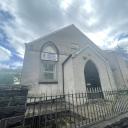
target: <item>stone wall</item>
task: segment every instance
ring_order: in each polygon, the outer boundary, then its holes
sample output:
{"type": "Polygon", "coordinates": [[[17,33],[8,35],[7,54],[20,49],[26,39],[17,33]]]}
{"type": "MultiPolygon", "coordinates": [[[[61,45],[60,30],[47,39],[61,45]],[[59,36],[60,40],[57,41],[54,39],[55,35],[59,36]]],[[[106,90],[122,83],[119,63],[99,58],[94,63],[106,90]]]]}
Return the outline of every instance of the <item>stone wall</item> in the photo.
{"type": "Polygon", "coordinates": [[[4,87],[0,88],[0,119],[4,118],[13,117],[15,116],[24,115],[26,102],[27,96],[27,91],[28,93],[27,89],[22,87],[23,88],[18,87],[18,88],[11,87],[10,89],[10,87],[2,88],[4,87]]]}

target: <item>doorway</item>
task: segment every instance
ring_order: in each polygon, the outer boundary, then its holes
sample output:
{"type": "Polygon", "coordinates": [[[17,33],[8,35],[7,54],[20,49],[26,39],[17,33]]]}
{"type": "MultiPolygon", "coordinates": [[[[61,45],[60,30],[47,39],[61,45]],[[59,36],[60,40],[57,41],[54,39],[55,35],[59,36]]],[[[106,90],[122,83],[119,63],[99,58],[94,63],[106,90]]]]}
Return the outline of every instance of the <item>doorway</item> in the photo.
{"type": "Polygon", "coordinates": [[[86,63],[84,71],[86,84],[86,87],[89,93],[88,94],[88,98],[91,99],[103,98],[103,94],[101,86],[101,84],[98,71],[97,68],[94,63],[90,60],[86,63]],[[100,92],[96,91],[97,89],[101,91],[100,92]]]}

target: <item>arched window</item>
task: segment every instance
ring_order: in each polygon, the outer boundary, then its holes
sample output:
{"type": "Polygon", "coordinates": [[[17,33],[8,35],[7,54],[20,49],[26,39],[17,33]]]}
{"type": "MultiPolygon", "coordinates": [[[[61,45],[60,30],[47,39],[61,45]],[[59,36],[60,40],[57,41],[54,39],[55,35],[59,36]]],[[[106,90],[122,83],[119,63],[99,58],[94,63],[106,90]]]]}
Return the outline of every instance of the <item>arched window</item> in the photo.
{"type": "Polygon", "coordinates": [[[50,42],[46,43],[43,47],[41,51],[41,63],[42,67],[41,70],[42,68],[41,75],[42,73],[42,78],[43,82],[56,82],[57,80],[57,69],[58,55],[58,51],[56,47],[53,43],[48,43],[50,42]]]}
{"type": "Polygon", "coordinates": [[[88,88],[101,87],[101,85],[98,71],[96,65],[90,60],[86,63],[85,68],[84,74],[85,73],[86,84],[88,88]]]}
{"type": "MultiPolygon", "coordinates": [[[[102,90],[101,85],[99,74],[98,70],[95,64],[90,60],[88,60],[85,66],[84,73],[85,75],[86,87],[88,90],[88,91],[92,92],[92,89],[93,90],[97,89],[97,88],[101,90],[102,90]]],[[[102,98],[103,98],[103,93],[101,92],[93,92],[93,93],[89,93],[87,94],[89,99],[102,98]]]]}

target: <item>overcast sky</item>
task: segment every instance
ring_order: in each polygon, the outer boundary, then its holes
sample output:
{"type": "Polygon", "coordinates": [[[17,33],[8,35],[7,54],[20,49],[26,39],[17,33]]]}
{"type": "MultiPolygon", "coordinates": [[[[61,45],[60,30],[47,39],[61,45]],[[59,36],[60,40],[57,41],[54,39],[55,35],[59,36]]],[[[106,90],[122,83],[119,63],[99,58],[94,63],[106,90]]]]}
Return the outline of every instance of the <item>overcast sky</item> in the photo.
{"type": "Polygon", "coordinates": [[[83,32],[96,44],[103,49],[114,48],[117,44],[126,48],[128,47],[128,0],[0,0],[0,68],[14,68],[22,65],[24,54],[24,44],[29,42],[39,37],[54,31],[67,25],[73,24],[77,27],[83,32]]]}

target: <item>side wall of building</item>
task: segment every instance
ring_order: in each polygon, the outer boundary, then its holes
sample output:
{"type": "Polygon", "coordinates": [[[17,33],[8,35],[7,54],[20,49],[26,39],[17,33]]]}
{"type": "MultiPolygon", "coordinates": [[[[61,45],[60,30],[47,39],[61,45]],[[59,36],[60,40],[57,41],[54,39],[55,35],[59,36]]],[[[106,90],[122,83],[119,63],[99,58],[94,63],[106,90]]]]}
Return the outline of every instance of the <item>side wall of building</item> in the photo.
{"type": "Polygon", "coordinates": [[[124,86],[122,87],[127,88],[128,88],[128,69],[125,61],[124,58],[118,55],[117,54],[117,59],[119,66],[119,67],[121,71],[122,77],[124,82],[124,86]]]}
{"type": "Polygon", "coordinates": [[[62,92],[63,86],[62,68],[62,64],[67,57],[72,53],[86,45],[87,44],[83,43],[82,44],[83,40],[85,40],[89,43],[89,39],[88,39],[77,30],[71,27],[70,29],[63,30],[60,32],[54,33],[47,36],[43,38],[38,39],[28,44],[27,43],[23,67],[22,75],[21,84],[26,85],[30,88],[29,94],[36,95],[41,95],[47,92],[47,94],[51,95],[51,93],[52,93],[56,94],[57,90],[58,92],[62,92]],[[40,54],[42,46],[49,41],[53,42],[56,46],[59,52],[58,71],[58,83],[56,84],[39,84],[41,77],[40,71],[42,64],[40,60],[40,54]]]}
{"type": "Polygon", "coordinates": [[[74,74],[75,86],[75,90],[78,92],[84,91],[85,90],[86,92],[86,80],[84,74],[84,70],[85,66],[89,59],[90,60],[96,65],[96,66],[99,73],[100,80],[101,84],[102,90],[109,90],[116,89],[116,87],[112,72],[108,63],[100,54],[95,51],[95,49],[88,47],[83,51],[83,52],[73,59],[73,68],[74,74]]]}
{"type": "Polygon", "coordinates": [[[25,52],[23,67],[22,71],[21,82],[22,85],[32,86],[33,85],[37,85],[39,77],[39,66],[40,60],[39,58],[40,54],[41,53],[32,51],[28,45],[26,45],[25,52]]]}
{"type": "Polygon", "coordinates": [[[70,58],[64,65],[64,90],[65,94],[72,93],[70,92],[75,92],[75,86],[74,88],[75,83],[73,82],[75,82],[74,77],[73,67],[72,58],[70,58]]]}
{"type": "Polygon", "coordinates": [[[106,52],[106,57],[108,61],[112,71],[114,77],[115,83],[118,89],[124,88],[128,87],[128,69],[125,62],[124,58],[123,58],[120,56],[113,52],[108,52],[107,54],[106,52]]]}
{"type": "Polygon", "coordinates": [[[29,91],[28,94],[31,95],[38,96],[43,95],[47,93],[47,95],[51,95],[51,94],[53,95],[58,93],[62,93],[63,89],[63,85],[62,68],[62,64],[67,57],[66,55],[59,55],[59,61],[57,63],[57,82],[59,83],[51,83],[43,84],[39,84],[41,77],[41,68],[42,64],[40,58],[40,52],[39,52],[32,50],[28,47],[26,47],[26,49],[24,61],[22,73],[21,84],[23,85],[27,85],[29,87],[29,91]]]}

